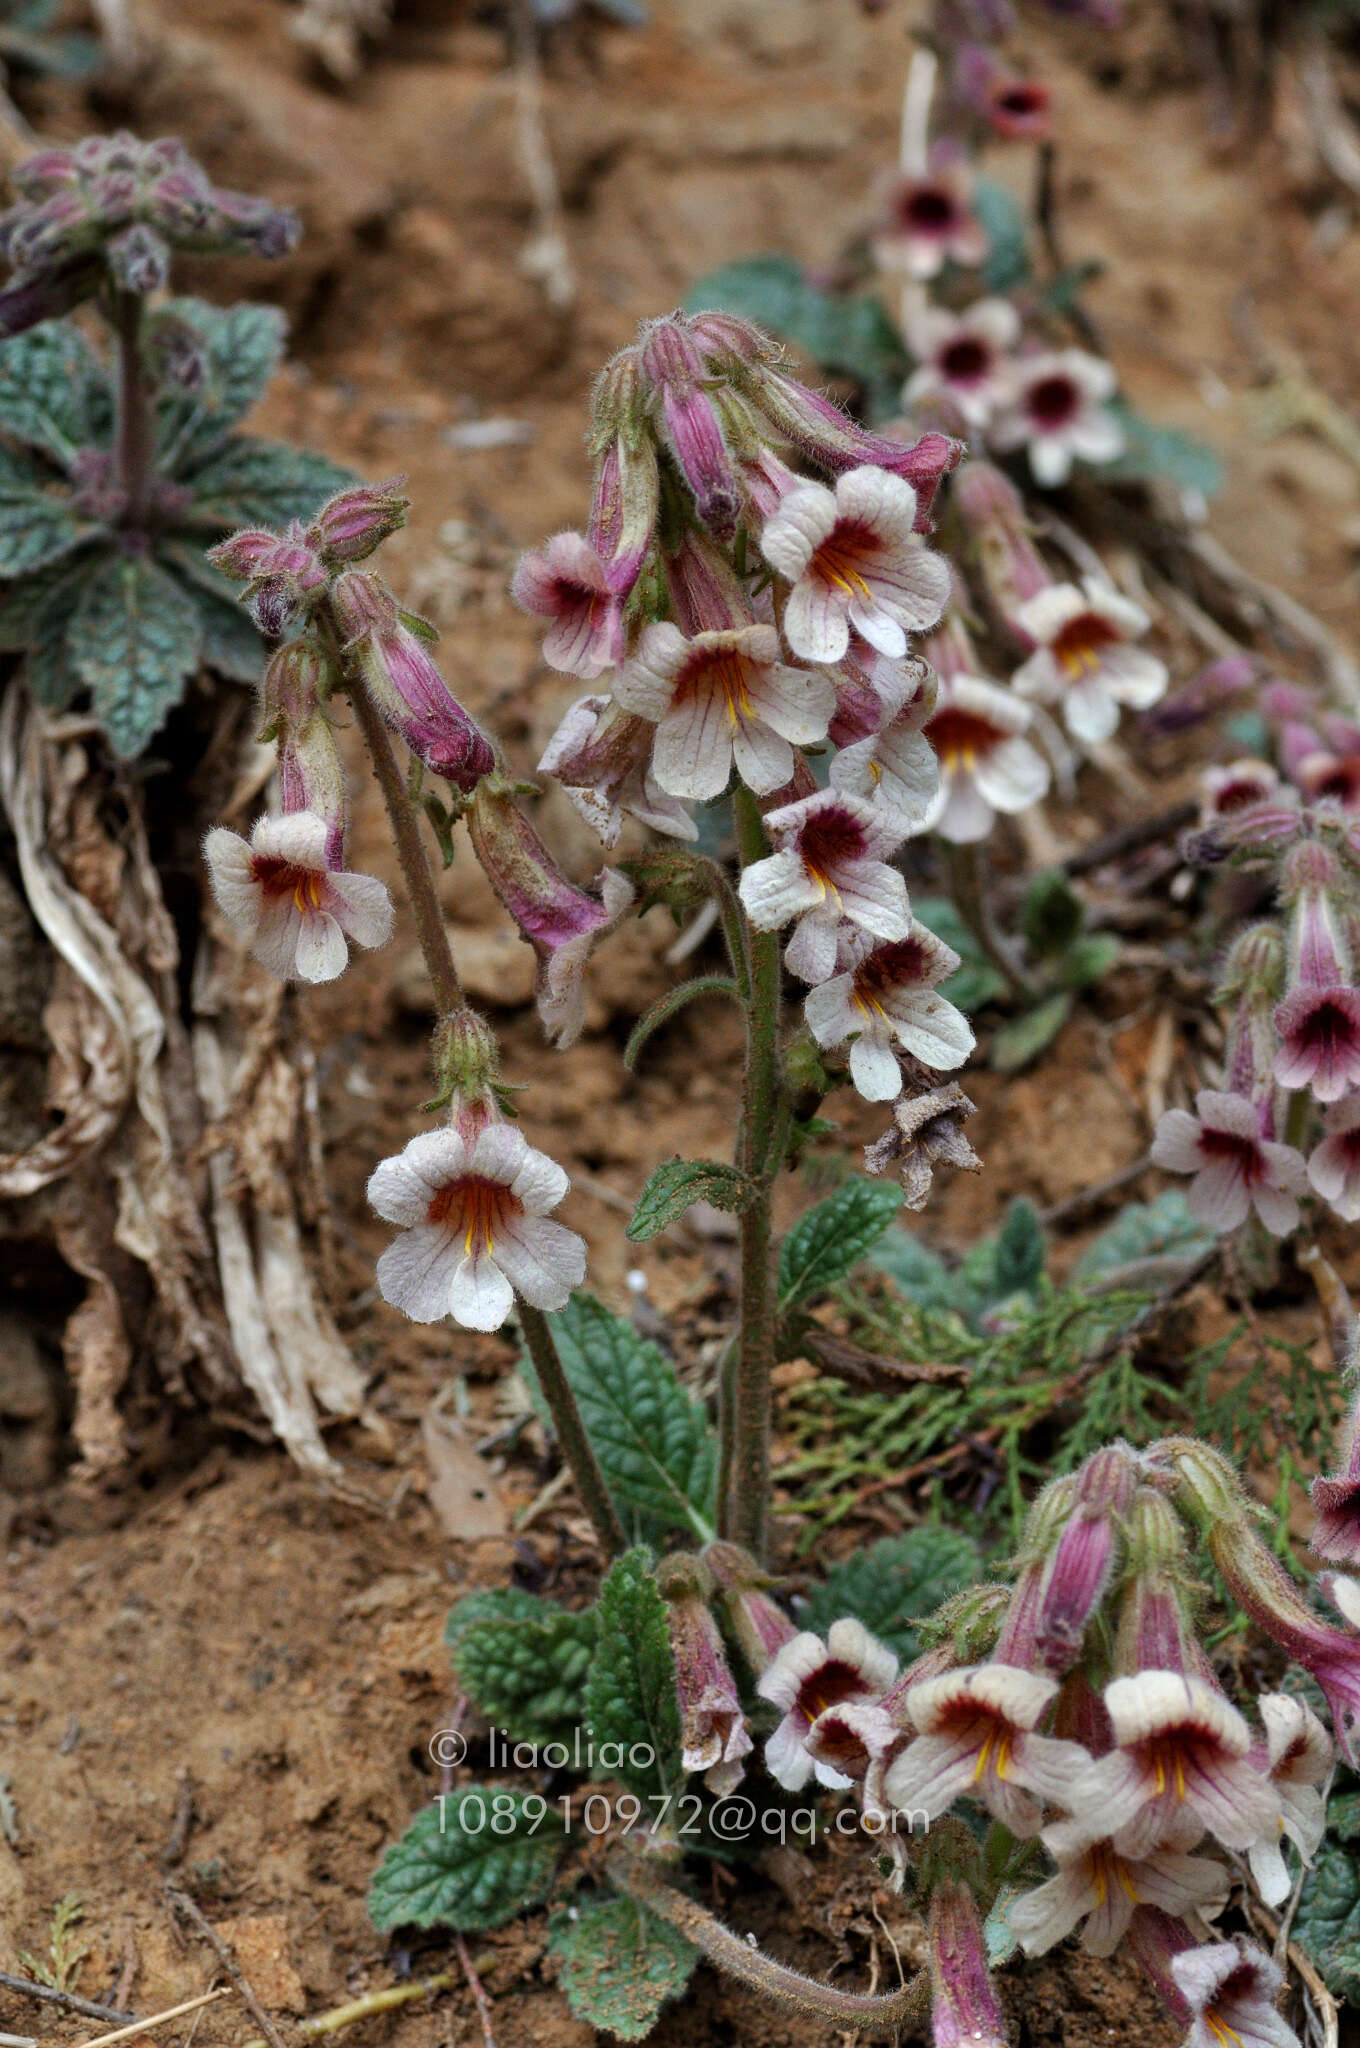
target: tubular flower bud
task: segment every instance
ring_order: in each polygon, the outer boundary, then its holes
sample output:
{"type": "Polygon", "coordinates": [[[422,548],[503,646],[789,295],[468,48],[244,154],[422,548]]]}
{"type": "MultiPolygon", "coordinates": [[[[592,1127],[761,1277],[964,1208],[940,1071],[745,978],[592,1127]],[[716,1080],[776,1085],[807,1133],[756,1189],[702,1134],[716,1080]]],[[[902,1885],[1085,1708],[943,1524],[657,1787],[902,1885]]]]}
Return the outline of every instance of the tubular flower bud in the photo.
{"type": "Polygon", "coordinates": [[[743,1759],[754,1749],[720,1634],[708,1606],[705,1585],[708,1575],[698,1560],[671,1557],[658,1568],[658,1582],[667,1606],[667,1619],[675,1665],[682,1738],[682,1766],[687,1773],[703,1772],[708,1789],[722,1797],[733,1791],[745,1773],[743,1759]]]}
{"type": "Polygon", "coordinates": [[[349,570],[337,579],[330,599],[346,640],[346,649],[385,722],[399,734],[407,748],[429,769],[467,796],[496,763],[489,741],[449,691],[423,640],[408,626],[380,579],[366,572],[349,570]]]}
{"type": "Polygon", "coordinates": [[[328,583],[325,568],[295,522],[282,536],[255,529],[242,530],[208,551],[208,557],[229,579],[246,583],[244,599],[262,633],[275,638],[322,597],[328,583]]]}
{"type": "Polygon", "coordinates": [[[748,1554],[737,1546],[723,1541],[706,1545],[701,1558],[718,1586],[728,1624],[751,1670],[759,1676],[767,1667],[775,1655],[798,1632],[769,1593],[770,1579],[748,1554]]]}
{"type": "Polygon", "coordinates": [[[660,399],[660,418],[667,445],[695,501],[697,515],[721,541],[733,537],[742,503],[741,485],[707,384],[710,373],[688,323],[680,319],[662,319],[645,326],[640,346],[643,372],[660,399]]]}
{"type": "Polygon", "coordinates": [[[1028,646],[1035,645],[1020,621],[1021,607],[1054,583],[1032,540],[1021,496],[1003,472],[991,463],[973,461],[962,466],[954,483],[952,501],[975,541],[984,583],[997,613],[1014,636],[1028,646]]]}
{"type": "Polygon", "coordinates": [[[488,1124],[502,1120],[497,1098],[501,1078],[497,1040],[484,1018],[465,1004],[439,1021],[434,1044],[434,1066],[440,1100],[447,1103],[447,1123],[471,1143],[488,1124]]]}
{"type": "Polygon", "coordinates": [[[376,486],[361,485],[341,492],[329,500],[308,530],[306,537],[328,568],[340,567],[368,558],[384,541],[405,525],[410,502],[400,487],[405,479],[396,477],[376,486]]]}
{"type": "Polygon", "coordinates": [[[1004,2048],[1009,2037],[1000,2005],[988,1968],[986,1942],[974,1894],[968,1885],[947,1879],[932,1890],[929,1918],[929,1962],[932,1997],[932,2040],[935,2048],[1004,2048]]]}

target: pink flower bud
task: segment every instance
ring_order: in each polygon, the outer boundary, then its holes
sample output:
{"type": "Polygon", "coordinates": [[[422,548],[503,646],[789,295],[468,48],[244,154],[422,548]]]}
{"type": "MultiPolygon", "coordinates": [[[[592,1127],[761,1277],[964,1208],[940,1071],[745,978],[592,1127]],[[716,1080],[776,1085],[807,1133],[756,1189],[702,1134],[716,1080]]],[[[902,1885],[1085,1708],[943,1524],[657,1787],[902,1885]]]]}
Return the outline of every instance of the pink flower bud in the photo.
{"type": "Polygon", "coordinates": [[[278,637],[326,589],[326,570],[296,525],[280,536],[247,529],[208,551],[208,558],[233,580],[247,582],[246,598],[257,626],[269,637],[278,637]]]}
{"type": "Polygon", "coordinates": [[[726,1618],[747,1662],[757,1676],[764,1672],[782,1647],[793,1640],[797,1631],[767,1590],[772,1581],[746,1552],[733,1544],[718,1542],[707,1545],[701,1556],[721,1591],[726,1618]]]}
{"type": "Polygon", "coordinates": [[[393,602],[377,579],[360,572],[350,572],[338,579],[332,598],[335,614],[345,628],[359,627],[347,637],[346,649],[385,722],[399,734],[407,748],[430,770],[468,795],[495,765],[494,749],[450,691],[422,641],[402,620],[393,602]]]}
{"type": "Polygon", "coordinates": [[[1022,498],[1003,472],[990,463],[970,462],[960,470],[953,487],[953,502],[974,541],[985,586],[995,610],[1012,635],[1025,646],[1034,646],[1033,638],[1020,621],[1020,608],[1054,582],[1032,541],[1022,498]]]}
{"type": "Polygon", "coordinates": [[[397,477],[376,486],[361,485],[337,494],[326,503],[306,535],[328,567],[336,567],[368,558],[388,537],[405,525],[409,502],[400,487],[404,479],[397,477]]]}
{"type": "Polygon", "coordinates": [[[731,1792],[744,1776],[743,1760],[754,1748],[722,1639],[706,1600],[712,1581],[699,1560],[678,1555],[663,1560],[656,1575],[666,1604],[682,1733],[682,1767],[688,1773],[704,1772],[707,1788],[723,1797],[731,1792]]]}
{"type": "Polygon", "coordinates": [[[1008,2038],[1005,2021],[987,1966],[985,1938],[974,1894],[968,1885],[948,1878],[937,1885],[931,1897],[929,1920],[930,1973],[932,1996],[932,2033],[934,2048],[1004,2048],[1008,2038]]]}
{"type": "Polygon", "coordinates": [[[723,541],[733,536],[742,502],[741,488],[712,399],[706,387],[708,368],[686,322],[673,318],[656,321],[644,329],[642,361],[645,373],[660,393],[662,422],[667,442],[693,497],[699,518],[723,541]]]}

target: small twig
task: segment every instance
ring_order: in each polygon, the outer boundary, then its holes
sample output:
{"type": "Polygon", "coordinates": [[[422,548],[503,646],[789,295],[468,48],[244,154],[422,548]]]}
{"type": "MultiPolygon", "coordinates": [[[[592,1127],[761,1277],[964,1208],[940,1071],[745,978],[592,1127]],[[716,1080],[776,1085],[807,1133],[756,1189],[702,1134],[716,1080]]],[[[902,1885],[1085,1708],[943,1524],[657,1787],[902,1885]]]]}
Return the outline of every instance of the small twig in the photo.
{"type": "Polygon", "coordinates": [[[517,148],[536,214],[536,232],[521,254],[521,266],[540,281],[549,304],[560,313],[569,310],[576,298],[576,286],[566,237],[560,187],[547,135],[543,110],[542,76],[538,53],[537,26],[531,0],[510,0],[517,113],[517,148]]]}
{"type": "Polygon", "coordinates": [[[496,2048],[490,2001],[472,1960],[463,1937],[459,1934],[455,1939],[456,1950],[476,2007],[482,2031],[484,2048],[496,2048]]]}
{"type": "Polygon", "coordinates": [[[134,2017],[131,2013],[79,1997],[74,1993],[57,1989],[22,1976],[0,1971],[0,1987],[22,1994],[40,2002],[49,2003],[91,2018],[127,2023],[133,2022],[134,2017]]]}
{"type": "Polygon", "coordinates": [[[159,1860],[162,1872],[169,1872],[182,1861],[195,1815],[194,1795],[192,1781],[187,1768],[182,1767],[177,1776],[177,1796],[171,1828],[159,1860]]]}
{"type": "Polygon", "coordinates": [[[1120,827],[1077,851],[1063,861],[1062,868],[1067,875],[1074,877],[1089,873],[1123,856],[1164,839],[1169,839],[1196,820],[1200,806],[1191,798],[1178,804],[1120,827]]]}
{"type": "Polygon", "coordinates": [[[909,1385],[921,1383],[966,1383],[972,1374],[968,1364],[901,1360],[880,1355],[834,1333],[811,1324],[796,1337],[799,1351],[818,1366],[822,1372],[849,1385],[877,1391],[899,1392],[909,1385]]]}
{"type": "MultiPolygon", "coordinates": [[[[367,1994],[358,1999],[299,2022],[297,2032],[306,2039],[315,2039],[344,2029],[366,2018],[399,2008],[427,1995],[433,1996],[453,1988],[456,1981],[453,1972],[443,1972],[424,1980],[394,1986],[367,1994]]],[[[268,2042],[258,2037],[243,2044],[243,2048],[268,2048],[268,2042]]],[[[474,1958],[474,1967],[485,1967],[491,1956],[474,1958]]]]}
{"type": "Polygon", "coordinates": [[[192,1999],[111,2032],[100,2035],[80,2044],[80,2048],[113,2048],[113,2044],[138,2036],[184,2015],[235,1995],[231,1986],[219,1986],[192,1999]]]}
{"type": "Polygon", "coordinates": [[[167,1884],[165,1894],[172,1911],[187,1921],[212,1950],[265,2037],[269,2048],[289,2048],[283,2036],[262,2004],[236,1958],[231,1947],[211,1925],[193,1899],[180,1888],[167,1884]]]}
{"type": "Polygon", "coordinates": [[[1139,1179],[1149,1170],[1149,1158],[1145,1155],[1098,1182],[1079,1189],[1069,1196],[1037,1211],[1039,1220],[1045,1227],[1068,1221],[1090,1209],[1095,1208],[1139,1179]]]}

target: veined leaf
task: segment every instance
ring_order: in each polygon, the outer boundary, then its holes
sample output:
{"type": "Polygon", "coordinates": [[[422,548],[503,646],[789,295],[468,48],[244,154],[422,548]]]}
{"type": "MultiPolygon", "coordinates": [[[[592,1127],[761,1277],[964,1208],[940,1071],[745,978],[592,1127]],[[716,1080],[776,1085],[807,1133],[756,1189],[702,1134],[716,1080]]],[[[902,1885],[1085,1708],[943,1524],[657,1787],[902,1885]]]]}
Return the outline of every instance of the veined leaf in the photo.
{"type": "Polygon", "coordinates": [[[864,1258],[887,1230],[903,1201],[900,1188],[853,1176],[796,1223],[786,1237],[780,1252],[778,1291],[781,1310],[823,1293],[864,1258]]]}
{"type": "Polygon", "coordinates": [[[944,1527],[921,1526],[896,1537],[885,1538],[831,1567],[822,1581],[813,1588],[799,1616],[800,1626],[823,1636],[834,1620],[851,1614],[895,1651],[904,1664],[916,1656],[920,1647],[912,1622],[933,1612],[962,1587],[975,1581],[982,1571],[977,1545],[964,1532],[944,1527]]]}
{"type": "Polygon", "coordinates": [[[367,1905],[373,1925],[383,1933],[399,1926],[446,1925],[460,1931],[478,1931],[502,1925],[518,1912],[541,1901],[550,1888],[564,1846],[560,1812],[504,1786],[470,1786],[443,1796],[418,1814],[403,1836],[389,1848],[371,1884],[367,1905]]]}
{"type": "Polygon", "coordinates": [[[76,514],[67,495],[54,490],[51,469],[43,470],[26,455],[0,445],[0,578],[17,581],[75,551],[96,534],[97,528],[76,514]]]}
{"type": "Polygon", "coordinates": [[[78,450],[103,438],[111,422],[112,404],[106,371],[83,333],[69,320],[53,320],[0,343],[0,431],[44,453],[68,470],[78,450]]]}
{"type": "Polygon", "coordinates": [[[737,314],[790,342],[818,366],[870,388],[900,382],[911,365],[900,338],[877,298],[829,293],[810,281],[800,265],[784,255],[762,255],[729,264],[697,281],[686,296],[685,311],[720,309],[737,314]]]}
{"type": "Polygon", "coordinates": [[[999,1027],[993,1038],[989,1064],[998,1072],[1017,1073],[1039,1056],[1058,1035],[1070,1015],[1073,999],[1070,990],[1063,990],[1042,1001],[1029,1011],[999,1027]]]}
{"type": "Polygon", "coordinates": [[[626,2041],[641,2040],[651,2031],[663,2005],[683,1991],[698,1959],[697,1950],[638,1901],[620,1897],[604,1901],[583,1903],[554,1916],[549,1925],[549,1947],[560,1963],[559,1981],[573,2012],[588,2024],[626,2041]]]}
{"type": "Polygon", "coordinates": [[[278,308],[246,302],[221,309],[198,299],[177,299],[162,307],[156,317],[179,320],[196,334],[203,355],[204,377],[201,386],[190,392],[169,392],[162,397],[156,433],[162,459],[176,475],[200,463],[227,440],[230,430],[241,422],[263,393],[282,359],[286,322],[278,308]]]}
{"type": "Polygon", "coordinates": [[[656,1168],[649,1177],[626,1229],[626,1236],[635,1243],[656,1237],[695,1203],[703,1200],[722,1210],[738,1214],[747,1207],[755,1191],[750,1179],[733,1165],[713,1161],[673,1159],[656,1168]]]}
{"type": "Polygon", "coordinates": [[[603,1581],[597,1606],[598,1644],[586,1681],[586,1712],[598,1764],[644,1798],[676,1791],[682,1780],[681,1733],[674,1664],[664,1602],[652,1573],[650,1553],[639,1547],[618,1558],[603,1581]]]}
{"type": "Polygon", "coordinates": [[[1074,1268],[1075,1280],[1105,1279],[1149,1259],[1172,1258],[1191,1264],[1216,1244],[1216,1234],[1194,1221],[1182,1190],[1169,1189],[1148,1203],[1131,1203],[1087,1248],[1074,1268]]]}
{"type": "Polygon", "coordinates": [[[594,1612],[572,1613],[547,1600],[534,1600],[532,1612],[474,1617],[459,1628],[452,1655],[458,1679],[480,1713],[516,1738],[541,1743],[570,1739],[585,1719],[585,1677],[596,1645],[597,1621],[594,1612]]]}
{"type": "Polygon", "coordinates": [[[67,636],[67,652],[78,679],[91,693],[93,710],[118,754],[127,759],[141,751],[179,700],[186,681],[199,662],[203,633],[197,605],[181,585],[149,557],[109,554],[85,581],[67,636]]]}
{"type": "Polygon", "coordinates": [[[283,529],[291,520],[310,521],[327,498],[356,481],[352,474],[314,452],[244,436],[232,436],[205,460],[186,470],[179,479],[194,493],[194,503],[184,522],[187,526],[216,528],[250,526],[283,529]]]}

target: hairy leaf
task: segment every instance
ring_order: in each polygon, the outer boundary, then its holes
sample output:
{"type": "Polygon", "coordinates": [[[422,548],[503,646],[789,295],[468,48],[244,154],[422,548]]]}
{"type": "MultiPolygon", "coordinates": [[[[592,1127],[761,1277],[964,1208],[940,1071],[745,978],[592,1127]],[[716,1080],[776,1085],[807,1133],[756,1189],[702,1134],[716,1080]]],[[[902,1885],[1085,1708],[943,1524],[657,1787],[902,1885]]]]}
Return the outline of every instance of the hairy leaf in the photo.
{"type": "Polygon", "coordinates": [[[472,1786],[449,1793],[419,1813],[402,1837],[388,1849],[368,1891],[368,1913],[381,1933],[399,1926],[447,1925],[461,1932],[495,1928],[544,1898],[550,1888],[563,1847],[560,1815],[551,1806],[543,1814],[539,1800],[526,1807],[526,1795],[500,1786],[472,1786]]]}
{"type": "Polygon", "coordinates": [[[352,474],[312,451],[243,436],[233,436],[205,460],[186,470],[180,479],[194,493],[194,505],[185,523],[197,526],[224,527],[260,526],[282,530],[291,520],[310,521],[326,499],[354,482],[352,474]]]}
{"type": "Polygon", "coordinates": [[[820,367],[872,389],[888,383],[899,384],[911,365],[899,336],[877,298],[829,293],[810,281],[799,264],[784,255],[764,255],[731,263],[699,280],[686,296],[685,310],[721,309],[741,316],[788,341],[820,367]]]}
{"type": "Polygon", "coordinates": [[[1075,943],[1086,922],[1085,906],[1060,868],[1048,868],[1037,873],[1028,884],[1021,905],[1019,922],[1024,938],[1033,952],[1041,956],[1059,957],[1075,943]]]}
{"type": "Polygon", "coordinates": [[[1292,1927],[1293,1937],[1314,1960],[1331,1990],[1346,2002],[1360,2001],[1360,1867],[1346,1846],[1325,1837],[1304,1880],[1292,1927]]]}
{"type": "Polygon", "coordinates": [[[1060,966],[1061,978],[1066,986],[1072,989],[1097,985],[1118,963],[1124,947],[1114,933],[1087,933],[1077,939],[1069,949],[1060,966]]]}
{"type": "Polygon", "coordinates": [[[592,2027],[608,2031],[623,2041],[642,2040],[651,2030],[663,2005],[683,1991],[699,1957],[691,1944],[637,1901],[622,1897],[584,1904],[554,1916],[549,1926],[549,1947],[560,1963],[559,1981],[572,2011],[592,2027]]]}
{"type": "Polygon", "coordinates": [[[91,693],[93,710],[119,756],[132,757],[144,747],[179,700],[186,681],[198,664],[204,634],[195,600],[165,570],[146,556],[108,555],[84,582],[67,637],[67,653],[78,679],[91,693]]]}
{"type": "Polygon", "coordinates": [[[1070,991],[1064,989],[1042,1001],[1032,1009],[998,1028],[991,1044],[990,1065],[999,1073],[1016,1073],[1031,1063],[1052,1043],[1068,1019],[1073,999],[1070,991]]]}
{"type": "Polygon", "coordinates": [[[1098,465],[1098,473],[1105,478],[1134,481],[1164,481],[1180,492],[1207,499],[1216,496],[1223,487],[1223,468],[1213,449],[1177,429],[1163,427],[1146,420],[1120,399],[1111,404],[1127,439],[1124,452],[1112,461],[1098,465]]]}
{"type": "Polygon", "coordinates": [[[1149,1259],[1166,1257],[1183,1260],[1189,1266],[1217,1243],[1216,1234],[1194,1221],[1182,1190],[1169,1189],[1149,1203],[1130,1203],[1112,1224],[1089,1245],[1075,1266],[1073,1277],[1078,1280],[1104,1278],[1149,1259]]]}
{"type": "Polygon", "coordinates": [[[202,625],[202,661],[231,682],[254,683],[259,680],[266,657],[265,646],[249,615],[237,604],[214,595],[196,584],[191,593],[202,625]]]}
{"type": "Polygon", "coordinates": [[[641,1052],[656,1030],[694,999],[713,994],[724,994],[739,1000],[736,984],[729,976],[711,975],[692,979],[667,992],[653,1003],[633,1028],[624,1051],[624,1065],[629,1072],[634,1071],[641,1052]]]}
{"type": "Polygon", "coordinates": [[[982,1568],[976,1543],[961,1531],[944,1527],[924,1526],[874,1543],[830,1568],[825,1578],[813,1588],[799,1617],[801,1626],[823,1636],[835,1619],[853,1615],[897,1653],[904,1664],[917,1655],[920,1647],[912,1622],[932,1612],[954,1593],[979,1578],[982,1568]]]}
{"type": "Polygon", "coordinates": [[[603,1582],[596,1610],[600,1638],[586,1681],[586,1714],[598,1763],[643,1798],[676,1791],[681,1781],[681,1733],[674,1664],[665,1605],[651,1570],[651,1553],[638,1547],[617,1559],[603,1582]]]}
{"type": "Polygon", "coordinates": [[[514,1587],[481,1589],[458,1600],[450,1611],[445,1624],[444,1639],[451,1651],[455,1651],[463,1635],[472,1624],[488,1620],[502,1621],[535,1620],[541,1618],[544,1602],[538,1596],[514,1587]]]}
{"type": "Polygon", "coordinates": [[[778,1296],[781,1309],[805,1301],[825,1291],[864,1258],[887,1230],[903,1201],[900,1188],[853,1176],[793,1225],[780,1250],[778,1296]]]}
{"type": "Polygon", "coordinates": [[[739,1213],[747,1207],[755,1189],[747,1176],[734,1166],[720,1162],[676,1159],[661,1164],[649,1177],[625,1232],[628,1239],[637,1242],[650,1240],[676,1221],[693,1203],[704,1201],[723,1211],[739,1213]]]}
{"type": "Polygon", "coordinates": [[[102,438],[109,425],[112,409],[106,373],[84,334],[70,321],[52,320],[0,344],[0,431],[37,449],[68,470],[78,450],[102,438]]]}
{"type": "Polygon", "coordinates": [[[983,280],[989,293],[1006,293],[1026,280],[1030,271],[1026,223],[1018,202],[1006,187],[989,178],[979,178],[974,185],[973,204],[974,210],[988,238],[989,250],[983,268],[983,280]]]}
{"type": "Polygon", "coordinates": [[[202,385],[190,392],[167,392],[162,396],[156,434],[162,459],[173,474],[193,468],[226,442],[231,429],[243,419],[264,391],[282,359],[286,322],[278,308],[246,302],[222,309],[197,299],[177,299],[162,308],[159,317],[175,319],[194,331],[201,349],[204,373],[202,385]]]}
{"type": "Polygon", "coordinates": [[[534,1613],[473,1619],[459,1630],[453,1659],[458,1679],[480,1713],[516,1738],[541,1743],[568,1738],[582,1725],[585,1709],[584,1682],[596,1642],[597,1624],[594,1612],[574,1613],[543,1600],[534,1602],[534,1613]]]}
{"type": "Polygon", "coordinates": [[[1043,1277],[1046,1265],[1046,1243],[1037,1211],[1025,1198],[1013,1199],[1001,1229],[996,1237],[992,1273],[993,1298],[1004,1301],[1018,1293],[1032,1294],[1043,1277]]]}
{"type": "Polygon", "coordinates": [[[50,468],[45,472],[26,455],[0,446],[0,579],[17,580],[75,551],[97,530],[73,511],[68,497],[53,492],[50,468]]]}
{"type": "Polygon", "coordinates": [[[937,1253],[930,1250],[909,1229],[891,1228],[868,1255],[871,1263],[885,1273],[911,1302],[920,1309],[967,1313],[971,1304],[971,1291],[937,1253]]]}
{"type": "MultiPolygon", "coordinates": [[[[549,1318],[564,1372],[572,1388],[611,1495],[626,1526],[649,1538],[675,1528],[709,1541],[713,1533],[716,1457],[715,1435],[701,1406],[681,1385],[674,1370],[655,1345],[640,1338],[629,1323],[586,1294],[577,1293],[565,1309],[549,1318]]],[[[525,1359],[520,1370],[532,1381],[532,1368],[525,1359]]]]}

